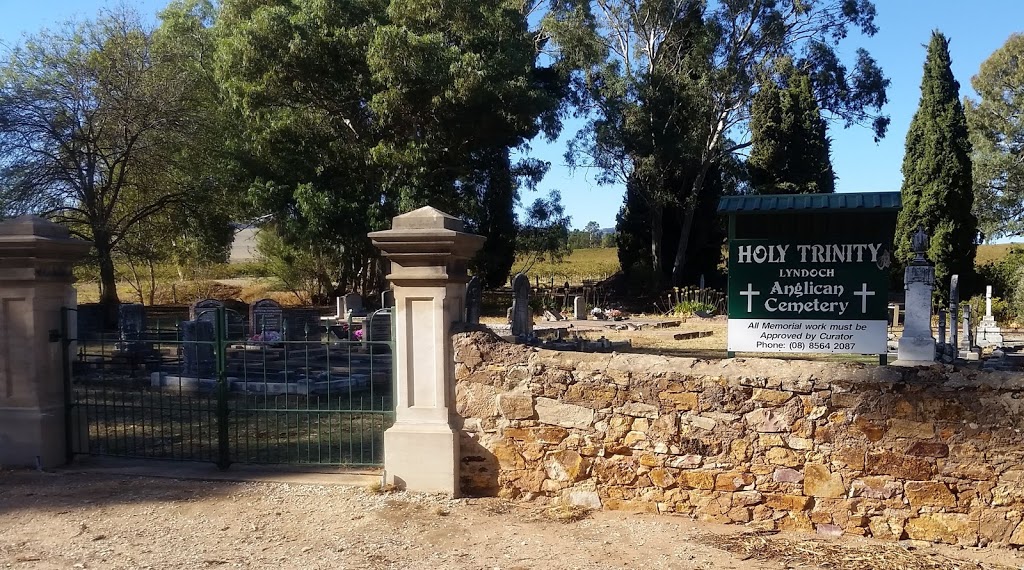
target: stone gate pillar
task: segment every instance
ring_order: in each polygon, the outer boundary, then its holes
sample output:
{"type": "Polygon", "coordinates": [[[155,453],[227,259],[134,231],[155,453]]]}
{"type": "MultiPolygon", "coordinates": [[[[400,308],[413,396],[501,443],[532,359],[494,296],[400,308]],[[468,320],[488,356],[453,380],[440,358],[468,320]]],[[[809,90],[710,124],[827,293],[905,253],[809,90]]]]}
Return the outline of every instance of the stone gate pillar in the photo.
{"type": "Polygon", "coordinates": [[[0,223],[0,466],[39,466],[47,468],[63,464],[66,459],[63,368],[64,351],[61,337],[61,307],[75,307],[77,303],[72,274],[72,266],[89,251],[90,243],[70,238],[67,229],[35,216],[23,216],[0,223]]]}
{"type": "Polygon", "coordinates": [[[394,286],[396,323],[394,363],[397,381],[395,397],[396,414],[395,424],[384,433],[385,471],[387,482],[415,491],[459,494],[459,439],[449,420],[455,404],[454,364],[450,334],[451,323],[462,320],[467,282],[467,262],[483,245],[484,237],[463,232],[465,225],[459,220],[429,206],[393,218],[392,230],[369,233],[371,240],[391,262],[391,270],[387,277],[394,286]]]}

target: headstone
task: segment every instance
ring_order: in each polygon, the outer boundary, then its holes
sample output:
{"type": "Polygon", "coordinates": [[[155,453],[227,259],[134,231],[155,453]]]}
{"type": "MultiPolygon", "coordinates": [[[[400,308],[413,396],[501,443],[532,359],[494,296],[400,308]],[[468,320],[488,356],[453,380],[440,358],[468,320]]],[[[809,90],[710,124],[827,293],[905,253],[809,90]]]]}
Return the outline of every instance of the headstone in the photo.
{"type": "Polygon", "coordinates": [[[962,309],[962,334],[960,340],[960,350],[970,350],[972,346],[971,340],[971,307],[969,304],[965,304],[962,309]]]}
{"type": "Polygon", "coordinates": [[[288,341],[320,340],[320,314],[316,309],[306,308],[284,308],[282,312],[283,323],[282,334],[283,340],[288,341]]]}
{"type": "Polygon", "coordinates": [[[283,321],[283,310],[280,304],[272,299],[262,299],[251,304],[249,314],[250,338],[266,341],[276,341],[282,339],[283,321]]]}
{"type": "Polygon", "coordinates": [[[512,282],[513,295],[512,316],[512,335],[517,337],[524,335],[528,337],[533,333],[533,321],[531,309],[529,305],[530,295],[530,287],[528,277],[522,273],[518,273],[514,278],[512,282]]]}
{"type": "Polygon", "coordinates": [[[544,310],[544,316],[545,320],[551,322],[555,322],[563,320],[563,318],[561,314],[556,313],[549,310],[544,310]]]}
{"type": "Polygon", "coordinates": [[[928,238],[920,226],[912,239],[913,250],[917,256],[906,268],[904,278],[906,293],[905,323],[903,333],[898,342],[898,359],[894,364],[913,365],[934,362],[936,355],[936,347],[931,328],[931,305],[934,282],[934,267],[924,256],[928,243],[928,238]]]}
{"type": "Polygon", "coordinates": [[[381,297],[381,308],[391,308],[395,307],[395,295],[393,289],[389,289],[382,292],[381,297]]]}
{"type": "Polygon", "coordinates": [[[183,366],[182,375],[199,378],[212,378],[215,372],[216,365],[214,348],[215,338],[215,331],[213,322],[208,320],[195,320],[181,322],[181,334],[183,353],[183,366]]]}
{"type": "Polygon", "coordinates": [[[971,305],[965,304],[963,308],[963,328],[961,344],[959,354],[960,358],[967,360],[980,360],[981,349],[974,344],[973,329],[972,325],[973,321],[973,317],[971,311],[971,305]]]}
{"type": "Polygon", "coordinates": [[[938,344],[940,347],[946,345],[946,311],[940,310],[938,314],[938,344]]]}
{"type": "Polygon", "coordinates": [[[392,313],[391,309],[381,309],[370,314],[364,325],[364,341],[369,342],[388,342],[392,340],[392,313]]]}
{"type": "Polygon", "coordinates": [[[215,323],[216,309],[226,307],[222,301],[214,299],[204,299],[193,304],[190,310],[190,320],[203,320],[213,323],[215,323]]]}
{"type": "Polygon", "coordinates": [[[77,309],[76,316],[76,339],[80,341],[84,341],[102,337],[103,332],[103,328],[105,309],[104,305],[94,304],[84,305],[80,304],[77,309]]]}
{"type": "Polygon", "coordinates": [[[466,309],[465,322],[469,324],[479,324],[482,310],[482,286],[478,276],[474,276],[468,281],[466,292],[466,309]]]}
{"type": "Polygon", "coordinates": [[[986,314],[978,326],[977,341],[977,345],[981,347],[996,346],[1002,346],[1004,340],[1001,331],[992,314],[991,309],[992,287],[987,285],[986,290],[986,314]]]}
{"type": "Polygon", "coordinates": [[[959,278],[957,274],[951,275],[950,286],[950,303],[949,312],[950,310],[949,321],[950,333],[949,344],[955,357],[958,347],[959,300],[959,278]]]}
{"type": "Polygon", "coordinates": [[[586,320],[587,318],[585,298],[581,296],[575,296],[573,300],[573,318],[577,320],[586,320]]]}
{"type": "Polygon", "coordinates": [[[363,299],[359,294],[352,292],[346,294],[342,297],[341,316],[342,318],[346,318],[349,316],[366,316],[366,311],[363,305],[363,299]]]}
{"type": "Polygon", "coordinates": [[[145,313],[145,308],[143,304],[134,303],[130,304],[120,304],[119,309],[119,349],[126,352],[140,352],[148,348],[142,340],[146,328],[145,313]]]}

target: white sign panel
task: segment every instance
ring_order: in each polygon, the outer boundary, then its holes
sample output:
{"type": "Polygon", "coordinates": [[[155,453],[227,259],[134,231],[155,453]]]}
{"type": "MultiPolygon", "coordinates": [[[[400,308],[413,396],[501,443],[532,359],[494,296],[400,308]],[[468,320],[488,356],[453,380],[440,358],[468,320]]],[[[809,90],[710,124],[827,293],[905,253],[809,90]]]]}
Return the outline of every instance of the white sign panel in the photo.
{"type": "Polygon", "coordinates": [[[796,320],[750,319],[728,319],[728,350],[735,352],[761,352],[883,354],[887,352],[887,320],[835,320],[813,319],[796,320]]]}

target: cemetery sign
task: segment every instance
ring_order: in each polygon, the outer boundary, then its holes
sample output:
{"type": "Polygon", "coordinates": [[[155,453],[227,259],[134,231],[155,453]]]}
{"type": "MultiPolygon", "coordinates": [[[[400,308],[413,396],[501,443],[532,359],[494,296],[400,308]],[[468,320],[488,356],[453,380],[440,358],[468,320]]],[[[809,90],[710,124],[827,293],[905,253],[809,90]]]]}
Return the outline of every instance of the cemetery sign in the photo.
{"type": "Polygon", "coordinates": [[[775,352],[885,354],[887,349],[887,313],[895,214],[898,209],[898,193],[876,193],[880,200],[853,203],[843,195],[813,196],[820,199],[816,206],[809,196],[752,196],[724,198],[719,209],[738,208],[745,214],[759,212],[759,216],[730,213],[728,323],[728,351],[733,352],[775,352]],[[751,200],[758,200],[757,208],[751,207],[751,200]],[[895,194],[896,208],[889,194],[895,194]]]}

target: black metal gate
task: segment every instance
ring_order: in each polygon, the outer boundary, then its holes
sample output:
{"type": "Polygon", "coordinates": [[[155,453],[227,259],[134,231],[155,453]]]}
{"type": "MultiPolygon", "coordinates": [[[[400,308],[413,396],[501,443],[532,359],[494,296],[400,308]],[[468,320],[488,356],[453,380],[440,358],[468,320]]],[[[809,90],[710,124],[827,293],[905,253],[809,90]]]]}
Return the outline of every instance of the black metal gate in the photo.
{"type": "Polygon", "coordinates": [[[194,321],[159,322],[133,334],[78,332],[68,325],[77,309],[65,309],[63,338],[68,357],[65,378],[69,460],[76,454],[212,462],[225,469],[232,463],[374,466],[383,464],[383,433],[393,422],[393,340],[365,342],[344,338],[345,334],[306,325],[299,341],[250,337],[245,322],[229,319],[227,310],[220,308],[194,321]],[[195,326],[204,317],[210,325],[195,326]]]}

